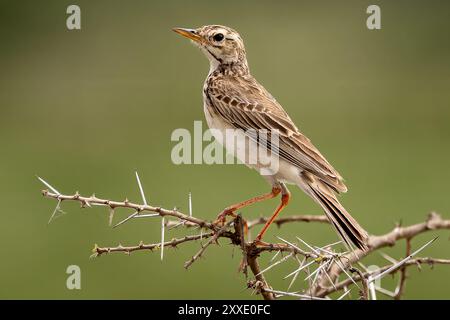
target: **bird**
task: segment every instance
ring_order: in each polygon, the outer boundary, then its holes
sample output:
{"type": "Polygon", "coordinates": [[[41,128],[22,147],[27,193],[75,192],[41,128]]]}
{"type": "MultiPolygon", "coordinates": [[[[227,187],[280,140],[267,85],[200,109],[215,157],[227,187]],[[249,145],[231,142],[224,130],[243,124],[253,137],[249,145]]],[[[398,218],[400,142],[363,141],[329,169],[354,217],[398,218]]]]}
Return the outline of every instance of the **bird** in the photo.
{"type": "MultiPolygon", "coordinates": [[[[286,185],[296,185],[321,207],[332,226],[348,248],[357,248],[363,251],[368,250],[368,234],[336,198],[338,194],[347,192],[347,188],[342,177],[331,165],[312,143],[297,127],[284,109],[277,101],[252,75],[249,68],[243,40],[237,31],[229,27],[221,25],[206,25],[198,28],[172,28],[173,31],[191,40],[209,59],[210,69],[203,87],[204,113],[208,125],[217,141],[230,153],[236,152],[236,147],[224,139],[226,130],[238,130],[240,134],[239,139],[247,138],[256,143],[257,148],[264,148],[278,157],[278,168],[262,175],[271,185],[271,192],[229,206],[220,213],[216,222],[224,221],[228,215],[235,216],[236,211],[252,204],[276,197],[281,194],[281,202],[261,230],[255,239],[255,243],[263,243],[262,238],[271,224],[290,201],[291,195],[286,185]],[[278,136],[277,148],[270,148],[269,137],[278,136]],[[263,139],[253,132],[268,132],[269,136],[263,139]]],[[[238,157],[246,165],[261,172],[261,165],[258,161],[250,163],[247,156],[256,150],[250,148],[238,157]]]]}

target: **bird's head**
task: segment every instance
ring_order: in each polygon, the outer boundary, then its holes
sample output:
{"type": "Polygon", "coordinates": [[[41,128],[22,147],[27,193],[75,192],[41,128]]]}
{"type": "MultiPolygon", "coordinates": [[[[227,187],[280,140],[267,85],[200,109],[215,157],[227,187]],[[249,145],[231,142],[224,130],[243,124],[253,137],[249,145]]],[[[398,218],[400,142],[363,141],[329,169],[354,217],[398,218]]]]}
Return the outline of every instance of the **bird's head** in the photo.
{"type": "Polygon", "coordinates": [[[216,67],[219,65],[232,65],[241,66],[247,68],[246,54],[243,41],[238,32],[228,27],[219,25],[208,25],[196,29],[180,28],[174,28],[173,31],[192,40],[193,43],[201,48],[210,61],[211,67],[216,67]]]}

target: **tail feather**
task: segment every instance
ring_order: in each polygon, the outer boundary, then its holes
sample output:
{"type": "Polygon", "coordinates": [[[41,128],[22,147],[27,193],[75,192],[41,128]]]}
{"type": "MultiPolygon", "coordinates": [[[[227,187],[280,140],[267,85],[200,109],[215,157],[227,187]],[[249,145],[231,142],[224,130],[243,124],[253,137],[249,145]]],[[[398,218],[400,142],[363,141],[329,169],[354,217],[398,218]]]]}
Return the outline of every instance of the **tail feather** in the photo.
{"type": "Polygon", "coordinates": [[[304,173],[301,175],[305,178],[299,186],[307,192],[324,210],[329,220],[347,246],[351,248],[353,245],[364,251],[368,249],[367,244],[368,234],[338,201],[334,192],[325,184],[310,174],[304,173]]]}

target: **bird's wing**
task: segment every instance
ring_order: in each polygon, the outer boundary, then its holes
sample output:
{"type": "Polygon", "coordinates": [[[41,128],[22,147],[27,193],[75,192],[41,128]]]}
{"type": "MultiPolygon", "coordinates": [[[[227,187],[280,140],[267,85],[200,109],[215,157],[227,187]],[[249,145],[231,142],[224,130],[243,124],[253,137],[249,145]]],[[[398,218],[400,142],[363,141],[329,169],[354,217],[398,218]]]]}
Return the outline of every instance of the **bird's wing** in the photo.
{"type": "Polygon", "coordinates": [[[288,115],[273,97],[252,77],[238,77],[225,76],[215,79],[208,84],[204,92],[209,102],[209,107],[231,125],[245,131],[249,129],[273,131],[278,129],[279,139],[279,156],[290,163],[315,175],[338,192],[346,192],[347,190],[342,178],[339,174],[327,161],[309,139],[300,132],[288,115]]]}

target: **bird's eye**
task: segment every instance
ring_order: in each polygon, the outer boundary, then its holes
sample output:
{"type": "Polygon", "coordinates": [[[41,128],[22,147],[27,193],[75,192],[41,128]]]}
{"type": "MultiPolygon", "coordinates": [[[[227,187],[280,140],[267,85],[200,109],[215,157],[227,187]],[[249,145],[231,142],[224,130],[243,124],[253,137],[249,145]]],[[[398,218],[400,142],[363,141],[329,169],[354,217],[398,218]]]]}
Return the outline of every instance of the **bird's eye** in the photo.
{"type": "Polygon", "coordinates": [[[219,42],[223,40],[224,39],[224,35],[222,33],[218,33],[214,35],[213,38],[215,41],[219,42]]]}

